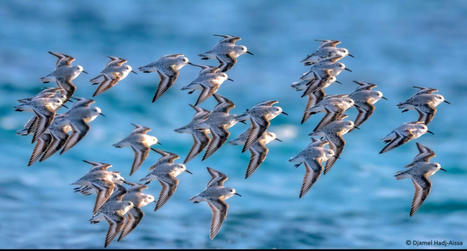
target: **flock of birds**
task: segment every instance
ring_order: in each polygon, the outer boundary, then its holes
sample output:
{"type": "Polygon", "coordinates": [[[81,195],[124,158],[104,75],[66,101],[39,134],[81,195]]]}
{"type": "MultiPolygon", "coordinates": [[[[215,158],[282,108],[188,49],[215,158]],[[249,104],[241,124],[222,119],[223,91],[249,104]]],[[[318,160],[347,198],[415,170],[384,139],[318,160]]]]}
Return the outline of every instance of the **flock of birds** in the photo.
{"type": "MultiPolygon", "coordinates": [[[[202,60],[215,59],[219,64],[214,66],[191,63],[183,54],[166,55],[155,61],[137,69],[144,73],[157,72],[160,80],[152,102],[158,100],[176,81],[180,70],[187,65],[201,68],[196,79],[180,89],[190,94],[201,91],[194,105],[188,104],[196,111],[188,125],[173,130],[178,133],[192,134],[194,144],[182,163],[176,163],[180,155],[152,147],[159,143],[157,138],[148,134],[151,128],[133,123],[134,128],[127,137],[114,144],[115,148],[131,148],[135,154],[129,175],[135,174],[152,150],[161,156],[149,169],[149,173],[137,183],[129,182],[117,171],[110,171],[111,164],[101,162],[84,160],[92,168],[74,183],[74,191],[86,195],[97,194],[90,223],[97,223],[105,219],[109,226],[104,245],[106,248],[120,232],[119,242],[136,227],[144,216],[142,208],[152,202],[156,203],[154,211],[160,209],[175,193],[179,182],[177,176],[185,172],[192,174],[185,165],[205,150],[201,160],[206,160],[228,141],[230,134],[229,129],[238,123],[250,124],[249,128],[236,138],[227,142],[233,145],[242,145],[242,152],[250,151],[250,159],[245,175],[245,179],[251,176],[264,161],[269,151],[266,145],[275,140],[280,141],[273,132],[268,131],[271,121],[281,114],[287,115],[277,104],[278,100],[269,100],[258,103],[239,115],[229,113],[235,106],[233,101],[217,93],[223,82],[230,79],[227,73],[236,63],[238,57],[246,53],[253,55],[245,46],[236,44],[241,38],[237,36],[215,34],[222,39],[210,50],[199,55],[202,60]],[[161,193],[156,201],[153,195],[142,193],[153,180],[158,180],[161,185],[161,193]],[[211,96],[218,102],[211,111],[199,106],[211,96]]],[[[380,91],[373,90],[377,85],[368,82],[354,81],[359,87],[351,94],[327,95],[323,90],[334,83],[341,83],[335,78],[344,70],[351,71],[338,60],[351,55],[347,49],[336,47],[341,41],[331,40],[320,40],[320,45],[316,51],[300,62],[312,67],[291,85],[298,91],[303,91],[302,97],[308,97],[301,124],[305,123],[312,115],[323,112],[324,116],[310,135],[312,142],[303,150],[289,160],[297,167],[304,163],[306,171],[299,197],[304,196],[323,173],[327,173],[339,158],[346,144],[343,135],[362,125],[372,114],[375,109],[374,104],[381,99],[386,99],[380,91]],[[345,111],[356,106],[358,114],[354,121],[348,120],[345,111]],[[326,161],[324,168],[321,163],[326,161]]],[[[69,150],[85,137],[90,129],[90,123],[100,115],[105,116],[92,98],[73,97],[76,87],[72,81],[85,71],[81,65],[72,66],[74,58],[66,54],[48,51],[57,58],[54,71],[39,80],[44,83],[56,82],[57,86],[46,88],[35,96],[18,100],[20,104],[15,107],[16,111],[28,111],[34,114],[17,134],[24,136],[31,134],[35,145],[28,163],[28,167],[36,161],[44,161],[59,151],[60,155],[69,150]],[[61,106],[69,110],[63,113],[58,112],[61,106]],[[69,109],[66,102],[73,104],[69,109]]],[[[414,109],[419,113],[418,121],[406,123],[389,134],[383,141],[388,144],[379,153],[386,152],[419,137],[428,131],[427,126],[436,113],[436,106],[446,100],[434,89],[415,86],[420,90],[406,101],[397,105],[403,112],[414,109]]],[[[225,200],[235,195],[240,196],[233,187],[223,187],[228,175],[207,166],[211,178],[204,191],[189,199],[194,203],[206,201],[212,211],[210,240],[216,236],[226,218],[229,207],[225,200]]],[[[417,142],[417,146],[420,152],[409,165],[409,169],[396,173],[396,179],[411,178],[415,186],[415,193],[410,216],[418,209],[429,193],[431,186],[428,176],[441,169],[440,164],[428,162],[436,154],[430,149],[417,142]]],[[[92,85],[98,85],[92,97],[103,94],[134,71],[124,58],[109,56],[110,60],[98,75],[90,80],[92,85]]]]}

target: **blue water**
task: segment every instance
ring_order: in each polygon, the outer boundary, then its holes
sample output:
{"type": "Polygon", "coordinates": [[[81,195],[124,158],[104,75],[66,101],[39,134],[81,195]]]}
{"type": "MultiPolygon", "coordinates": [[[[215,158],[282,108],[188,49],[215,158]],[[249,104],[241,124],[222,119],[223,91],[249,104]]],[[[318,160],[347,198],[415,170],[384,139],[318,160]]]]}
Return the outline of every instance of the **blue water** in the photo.
{"type": "MultiPolygon", "coordinates": [[[[0,158],[3,162],[0,183],[0,243],[3,248],[102,248],[108,224],[89,225],[94,196],[85,197],[74,193],[70,184],[87,172],[88,168],[81,160],[86,159],[111,163],[131,181],[136,181],[145,175],[147,169],[158,157],[153,153],[133,176],[128,176],[133,156],[132,150],[112,148],[112,144],[126,136],[132,128],[130,121],[152,127],[150,134],[158,137],[164,149],[185,157],[192,145],[191,135],[174,133],[173,129],[188,124],[194,111],[187,104],[195,102],[196,96],[178,90],[196,76],[198,69],[188,66],[183,68],[175,85],[156,103],[150,103],[155,90],[157,78],[155,74],[132,74],[113,88],[96,98],[96,103],[107,116],[95,120],[87,137],[67,153],[27,167],[26,163],[33,148],[29,138],[15,135],[31,114],[14,112],[17,99],[34,95],[44,86],[38,79],[54,70],[55,58],[47,54],[48,49],[71,54],[90,74],[76,78],[76,96],[90,97],[94,90],[88,81],[103,68],[109,54],[124,57],[134,67],[149,63],[166,54],[183,53],[193,62],[201,63],[196,55],[211,48],[218,40],[210,34],[221,33],[238,35],[255,56],[243,55],[228,75],[236,81],[224,83],[219,92],[237,103],[233,113],[240,113],[262,100],[277,99],[289,116],[278,116],[269,128],[285,141],[269,144],[270,151],[265,163],[247,180],[242,179],[250,156],[238,146],[225,145],[208,160],[201,162],[199,156],[187,165],[194,175],[182,174],[178,190],[168,203],[156,213],[152,211],[154,203],[144,209],[146,215],[138,227],[121,242],[112,242],[111,248],[406,248],[406,240],[453,240],[467,242],[466,137],[467,119],[463,116],[467,101],[467,78],[465,72],[467,25],[467,5],[465,1],[367,1],[62,1],[0,1],[0,158]],[[344,72],[337,77],[343,84],[329,87],[328,94],[350,93],[355,87],[351,80],[373,81],[389,100],[378,102],[373,116],[357,130],[345,135],[348,144],[333,169],[319,180],[303,199],[298,196],[304,173],[304,167],[296,169],[287,160],[307,145],[309,133],[321,117],[313,117],[304,125],[299,124],[306,101],[289,85],[308,69],[298,62],[319,45],[313,39],[338,39],[355,57],[342,60],[353,72],[344,72]],[[377,153],[384,146],[380,139],[402,123],[416,119],[416,112],[401,113],[395,105],[413,94],[413,83],[438,88],[452,105],[442,103],[430,128],[436,135],[425,135],[417,140],[435,150],[437,160],[446,170],[431,177],[434,189],[414,217],[408,217],[414,187],[409,180],[396,181],[393,174],[411,161],[417,152],[414,141],[383,155],[377,153]],[[229,214],[218,236],[209,241],[210,208],[204,204],[191,204],[188,199],[203,189],[209,179],[205,166],[221,170],[231,178],[226,182],[244,196],[229,199],[229,214]]],[[[146,192],[158,196],[161,187],[155,181],[146,192]]],[[[240,124],[231,129],[232,139],[247,128],[240,124]]],[[[211,110],[215,102],[209,99],[202,106],[211,110]]],[[[357,112],[352,108],[348,113],[353,119],[357,112]]]]}

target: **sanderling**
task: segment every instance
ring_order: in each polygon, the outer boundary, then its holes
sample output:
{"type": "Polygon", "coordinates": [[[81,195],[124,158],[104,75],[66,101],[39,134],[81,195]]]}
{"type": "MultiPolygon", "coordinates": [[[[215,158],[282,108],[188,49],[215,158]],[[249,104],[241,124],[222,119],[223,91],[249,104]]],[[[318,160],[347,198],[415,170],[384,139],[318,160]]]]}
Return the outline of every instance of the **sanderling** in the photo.
{"type": "Polygon", "coordinates": [[[405,123],[401,126],[395,129],[382,140],[387,144],[379,153],[380,154],[384,153],[404,144],[408,142],[421,136],[427,132],[433,134],[424,123],[419,121],[409,122],[405,123]]]}
{"type": "Polygon", "coordinates": [[[236,62],[238,57],[245,53],[252,55],[254,54],[249,51],[246,46],[240,45],[235,45],[236,41],[241,40],[241,38],[236,36],[224,35],[220,35],[214,34],[214,36],[219,36],[224,38],[216,44],[212,49],[199,55],[202,60],[213,59],[217,59],[220,63],[219,67],[221,72],[225,72],[229,70],[233,67],[236,62]]]}
{"type": "Polygon", "coordinates": [[[415,188],[414,198],[413,199],[410,212],[410,217],[414,214],[422,204],[428,195],[431,189],[432,184],[428,177],[434,174],[439,170],[445,171],[447,170],[443,169],[439,163],[421,162],[416,162],[410,169],[402,171],[398,171],[395,175],[396,179],[398,180],[406,178],[411,178],[415,188]]]}
{"type": "MultiPolygon", "coordinates": [[[[171,197],[175,192],[179,182],[176,177],[183,172],[187,172],[193,174],[187,170],[185,164],[176,164],[172,162],[166,162],[160,163],[159,160],[156,164],[151,167],[152,171],[139,181],[147,184],[156,179],[160,182],[162,188],[154,210],[155,211],[162,207],[171,197]]],[[[167,155],[162,154],[162,159],[167,155]]],[[[157,151],[155,152],[162,153],[157,151]]]]}
{"type": "Polygon", "coordinates": [[[324,61],[322,61],[312,65],[311,66],[310,70],[302,74],[303,75],[299,78],[302,79],[307,78],[307,77],[310,73],[314,73],[320,78],[324,78],[328,75],[336,76],[338,75],[344,70],[351,72],[352,72],[350,69],[345,66],[345,64],[338,62],[324,61]]]}
{"type": "Polygon", "coordinates": [[[181,90],[190,90],[189,93],[190,94],[199,89],[201,92],[195,104],[197,106],[215,93],[216,93],[221,84],[226,80],[229,79],[227,74],[223,72],[218,71],[219,68],[213,68],[209,66],[205,66],[193,64],[194,63],[188,63],[194,66],[203,67],[200,73],[196,79],[186,86],[182,87],[181,90]]]}
{"type": "Polygon", "coordinates": [[[329,60],[330,61],[335,62],[345,57],[345,56],[349,56],[353,57],[346,48],[337,48],[336,45],[340,43],[340,41],[332,40],[320,40],[322,41],[320,46],[315,52],[310,55],[309,55],[304,59],[299,62],[301,62],[308,66],[309,65],[315,64],[321,61],[329,60]]]}
{"type": "Polygon", "coordinates": [[[129,210],[126,215],[127,219],[124,224],[122,231],[117,241],[121,240],[133,230],[140,222],[144,216],[144,212],[140,209],[143,207],[154,201],[154,196],[147,194],[141,192],[148,187],[145,185],[137,184],[133,184],[127,191],[125,195],[122,200],[125,201],[130,201],[133,203],[134,207],[129,210]]]}
{"type": "Polygon", "coordinates": [[[206,200],[212,211],[211,225],[210,230],[210,238],[211,240],[216,236],[220,229],[223,223],[226,218],[228,210],[228,204],[224,201],[234,195],[242,196],[238,194],[234,188],[230,188],[224,187],[225,181],[229,178],[224,174],[214,169],[207,167],[207,169],[212,178],[209,182],[205,190],[189,199],[194,203],[198,203],[206,200]]]}
{"type": "Polygon", "coordinates": [[[112,56],[108,56],[110,60],[105,67],[98,76],[94,77],[89,81],[94,85],[100,84],[94,93],[93,97],[98,95],[106,91],[117,84],[120,81],[127,77],[130,72],[137,74],[130,65],[123,65],[128,62],[126,59],[112,56]]]}
{"type": "Polygon", "coordinates": [[[213,94],[214,97],[218,103],[213,110],[209,115],[207,119],[200,123],[199,128],[209,128],[212,135],[212,139],[210,141],[206,151],[202,159],[203,161],[209,157],[221,147],[226,141],[230,134],[231,133],[227,130],[232,127],[239,122],[243,122],[247,119],[247,115],[245,114],[238,115],[234,114],[229,114],[231,109],[235,108],[235,104],[230,100],[218,94],[213,94]]]}
{"type": "Polygon", "coordinates": [[[80,141],[89,131],[90,127],[89,123],[96,119],[98,115],[104,116],[100,108],[96,106],[92,107],[91,106],[95,101],[91,99],[83,98],[75,98],[76,100],[72,107],[65,114],[65,115],[69,121],[72,128],[72,134],[68,137],[64,146],[60,154],[62,154],[70,149],[80,141]]]}
{"type": "Polygon", "coordinates": [[[328,140],[330,149],[334,151],[334,156],[330,157],[327,161],[325,167],[324,174],[326,174],[331,168],[335,162],[339,157],[343,151],[346,144],[346,142],[342,136],[351,130],[351,129],[355,127],[353,121],[348,120],[344,120],[348,116],[344,114],[339,116],[336,120],[331,122],[325,126],[314,132],[309,134],[311,136],[320,136],[325,138],[328,140]]]}
{"type": "Polygon", "coordinates": [[[354,104],[358,111],[358,114],[354,122],[355,126],[359,126],[369,118],[372,114],[375,109],[374,104],[381,99],[388,99],[384,97],[382,92],[373,90],[372,89],[378,86],[372,83],[359,81],[352,81],[360,86],[353,92],[349,94],[349,97],[353,99],[355,104],[354,104]]]}
{"type": "Polygon", "coordinates": [[[86,73],[81,65],[72,66],[71,63],[74,59],[73,57],[63,54],[48,52],[51,54],[59,58],[57,62],[55,71],[49,74],[44,77],[40,78],[41,82],[46,83],[53,82],[51,81],[56,81],[57,85],[62,88],[66,90],[66,94],[68,99],[72,96],[76,89],[76,86],[71,81],[78,77],[81,72],[86,73]]]}
{"type": "Polygon", "coordinates": [[[207,128],[201,128],[201,123],[209,118],[210,111],[203,108],[197,107],[190,104],[190,105],[196,112],[191,122],[187,125],[183,127],[173,130],[178,133],[187,133],[192,134],[193,140],[193,145],[183,163],[185,164],[191,160],[195,157],[209,144],[210,140],[209,134],[210,130],[207,128]]]}
{"type": "Polygon", "coordinates": [[[250,117],[251,124],[250,131],[243,147],[242,152],[243,152],[250,148],[253,143],[260,138],[270,125],[270,121],[280,114],[288,115],[287,113],[283,112],[281,107],[272,105],[279,103],[275,100],[271,100],[273,101],[268,101],[262,102],[254,106],[250,110],[247,109],[247,113],[250,117]]]}
{"type": "Polygon", "coordinates": [[[54,119],[50,126],[47,129],[37,140],[37,142],[33,150],[30,158],[28,164],[30,166],[42,155],[40,161],[45,160],[59,150],[65,143],[69,135],[68,134],[72,129],[65,115],[59,113],[54,119]]]}
{"type": "Polygon", "coordinates": [[[450,104],[450,102],[446,101],[442,95],[438,94],[432,94],[438,91],[437,89],[421,87],[417,86],[412,86],[421,90],[415,94],[404,102],[402,102],[397,105],[399,109],[403,109],[402,113],[409,110],[416,109],[419,114],[418,121],[422,121],[427,126],[432,120],[437,111],[436,106],[443,102],[450,104]]]}
{"type": "Polygon", "coordinates": [[[160,144],[157,138],[153,136],[147,134],[151,129],[137,124],[131,123],[135,128],[126,138],[122,140],[117,143],[113,144],[114,147],[119,148],[126,147],[130,147],[134,152],[134,159],[130,173],[131,176],[141,165],[147,157],[149,153],[151,146],[155,144],[160,144]]]}
{"type": "Polygon", "coordinates": [[[117,185],[118,189],[115,189],[115,191],[112,195],[92,217],[89,221],[91,224],[95,224],[99,222],[104,219],[108,222],[109,228],[105,239],[105,243],[104,247],[107,247],[110,243],[123,228],[125,225],[125,219],[124,217],[134,206],[133,202],[123,199],[127,191],[125,187],[121,185],[117,185]]]}
{"type": "Polygon", "coordinates": [[[334,154],[334,150],[323,148],[328,142],[327,140],[323,141],[312,138],[313,142],[295,156],[289,159],[289,162],[295,163],[295,167],[298,167],[304,163],[306,172],[303,181],[300,192],[299,197],[300,198],[305,195],[320,176],[323,169],[322,162],[324,162],[331,158],[334,154]]]}
{"type": "Polygon", "coordinates": [[[411,163],[405,166],[405,167],[409,167],[414,165],[419,162],[429,162],[431,158],[435,157],[435,155],[436,155],[434,151],[418,142],[416,142],[417,147],[419,152],[414,158],[411,163]]]}
{"type": "Polygon", "coordinates": [[[93,213],[96,213],[97,211],[110,197],[115,188],[115,184],[121,184],[125,182],[123,177],[120,176],[119,172],[106,171],[113,165],[105,163],[89,161],[83,160],[87,163],[91,165],[90,170],[82,177],[76,181],[71,184],[79,187],[74,188],[74,192],[80,192],[86,195],[92,193],[93,191],[96,192],[96,199],[93,210],[93,213]]]}
{"type": "Polygon", "coordinates": [[[141,71],[145,73],[150,73],[156,71],[160,78],[160,82],[158,86],[157,90],[151,102],[154,102],[158,99],[173,85],[177,78],[179,74],[179,70],[183,67],[189,62],[188,58],[181,54],[174,54],[172,55],[166,55],[162,57],[156,61],[144,66],[137,68],[141,71]]]}
{"type": "MultiPolygon", "coordinates": [[[[249,148],[251,154],[249,163],[246,171],[245,178],[246,179],[255,172],[258,167],[260,166],[265,159],[267,155],[269,150],[266,145],[274,140],[281,142],[281,140],[277,138],[275,133],[265,131],[261,137],[249,148]]],[[[243,145],[245,142],[249,134],[251,129],[249,128],[235,139],[228,142],[233,145],[243,145]]]]}
{"type": "Polygon", "coordinates": [[[332,95],[326,96],[319,102],[314,106],[307,110],[308,115],[303,118],[308,118],[312,115],[321,112],[325,112],[325,115],[314,129],[314,131],[318,130],[333,121],[338,117],[342,115],[343,113],[354,105],[354,100],[344,93],[340,95],[332,95]]]}
{"type": "Polygon", "coordinates": [[[33,98],[29,100],[22,101],[19,105],[15,106],[15,110],[20,112],[25,111],[29,111],[34,113],[37,119],[34,122],[32,127],[34,132],[32,142],[35,142],[45,131],[50,125],[54,119],[57,109],[61,107],[64,101],[61,97],[57,97],[49,98],[33,98]]]}

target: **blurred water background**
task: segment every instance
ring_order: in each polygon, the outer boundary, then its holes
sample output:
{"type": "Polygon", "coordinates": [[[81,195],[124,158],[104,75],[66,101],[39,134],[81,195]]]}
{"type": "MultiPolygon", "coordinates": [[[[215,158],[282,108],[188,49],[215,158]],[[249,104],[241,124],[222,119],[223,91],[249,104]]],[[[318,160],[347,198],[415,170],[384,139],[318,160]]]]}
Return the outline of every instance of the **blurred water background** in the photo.
{"type": "MultiPolygon", "coordinates": [[[[241,154],[241,146],[225,145],[208,160],[201,162],[199,156],[187,165],[194,175],[182,174],[177,192],[161,210],[154,214],[152,204],[144,208],[146,215],[136,229],[121,242],[112,242],[112,248],[406,248],[406,240],[448,240],[467,241],[466,136],[467,121],[465,114],[467,87],[465,69],[467,54],[467,3],[462,1],[186,1],[0,1],[0,158],[3,162],[0,183],[0,243],[3,248],[102,248],[107,228],[107,223],[88,224],[95,196],[85,197],[74,193],[70,184],[89,170],[83,159],[107,162],[131,181],[138,181],[159,156],[152,152],[138,172],[128,177],[134,153],[129,149],[116,149],[111,146],[132,131],[130,121],[151,127],[151,134],[159,138],[163,149],[180,154],[183,161],[193,141],[189,134],[177,134],[172,130],[188,123],[193,113],[188,104],[195,102],[197,94],[190,96],[178,89],[196,77],[199,69],[188,66],[183,68],[175,85],[156,103],[150,103],[158,82],[156,74],[131,74],[116,86],[94,100],[107,116],[92,121],[90,133],[70,151],[29,167],[25,166],[33,148],[28,137],[14,135],[32,114],[13,112],[18,99],[34,95],[44,86],[38,79],[54,70],[56,59],[46,52],[50,50],[71,54],[90,75],[81,74],[74,82],[78,88],[74,96],[90,97],[94,90],[88,80],[102,71],[108,55],[123,56],[135,68],[153,61],[166,54],[183,53],[194,63],[204,62],[196,55],[211,48],[218,40],[213,33],[235,34],[243,38],[238,44],[246,45],[255,55],[242,55],[228,75],[236,81],[223,83],[219,93],[233,100],[237,106],[231,113],[239,113],[261,101],[275,98],[290,116],[278,116],[269,128],[285,141],[268,144],[270,151],[265,163],[247,180],[243,179],[250,153],[241,154]],[[305,168],[296,169],[287,161],[310,142],[307,135],[323,115],[313,117],[304,125],[299,124],[306,100],[289,85],[307,70],[299,61],[319,46],[313,39],[336,39],[356,57],[341,60],[354,72],[344,72],[337,77],[344,85],[334,85],[326,90],[330,94],[350,93],[356,86],[351,80],[373,81],[389,100],[378,101],[374,115],[360,128],[344,136],[348,145],[331,171],[320,179],[303,199],[298,198],[305,168]],[[432,176],[433,190],[414,217],[408,216],[414,188],[409,180],[396,181],[393,175],[417,155],[415,140],[382,156],[377,153],[384,146],[380,139],[402,123],[417,119],[416,111],[401,113],[395,105],[412,95],[414,84],[438,88],[452,105],[442,104],[429,128],[435,135],[426,134],[417,140],[433,149],[437,155],[434,159],[449,171],[432,176]],[[211,213],[207,204],[191,204],[188,199],[203,189],[209,179],[206,166],[218,169],[230,176],[226,184],[235,188],[244,196],[229,199],[229,214],[218,236],[212,242],[208,237],[211,213]]],[[[144,191],[157,197],[161,188],[157,181],[144,191]]],[[[231,140],[248,127],[239,123],[231,131],[231,140]]],[[[210,99],[201,105],[210,110],[216,102],[210,99]]],[[[357,110],[351,109],[347,113],[354,119],[357,110]]]]}

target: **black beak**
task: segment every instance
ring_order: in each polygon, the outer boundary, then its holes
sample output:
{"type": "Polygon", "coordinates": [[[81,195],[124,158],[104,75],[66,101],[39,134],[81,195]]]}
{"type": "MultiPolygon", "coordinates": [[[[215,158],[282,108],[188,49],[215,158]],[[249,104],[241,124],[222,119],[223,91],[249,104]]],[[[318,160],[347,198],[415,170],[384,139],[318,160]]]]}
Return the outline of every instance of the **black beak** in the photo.
{"type": "Polygon", "coordinates": [[[344,70],[351,72],[353,71],[348,68],[344,68],[344,70]]]}
{"type": "Polygon", "coordinates": [[[349,53],[348,56],[352,57],[353,58],[355,57],[353,55],[349,53]]]}
{"type": "Polygon", "coordinates": [[[288,116],[288,113],[282,111],[281,113],[288,116]]]}
{"type": "Polygon", "coordinates": [[[444,103],[451,104],[449,101],[445,100],[443,101],[446,102],[444,103]]]}
{"type": "Polygon", "coordinates": [[[429,130],[428,130],[427,132],[433,135],[435,134],[431,131],[429,130]]]}
{"type": "Polygon", "coordinates": [[[84,70],[82,72],[83,73],[87,74],[89,73],[84,70]]]}
{"type": "Polygon", "coordinates": [[[337,80],[335,82],[342,85],[342,82],[341,82],[337,80]]]}
{"type": "Polygon", "coordinates": [[[137,72],[133,70],[131,72],[135,74],[137,74],[137,72]]]}
{"type": "Polygon", "coordinates": [[[102,113],[98,114],[104,117],[107,117],[102,113]]]}
{"type": "Polygon", "coordinates": [[[185,168],[185,172],[189,173],[190,174],[194,174],[192,172],[186,169],[185,168]]]}
{"type": "Polygon", "coordinates": [[[389,100],[387,98],[383,96],[382,99],[387,100],[389,100]]]}
{"type": "Polygon", "coordinates": [[[249,55],[254,55],[252,52],[248,51],[245,53],[251,54],[249,55]]]}
{"type": "Polygon", "coordinates": [[[279,142],[284,142],[280,139],[276,138],[274,139],[279,142]]]}
{"type": "Polygon", "coordinates": [[[64,104],[62,104],[62,106],[68,109],[68,107],[64,104]]]}
{"type": "Polygon", "coordinates": [[[159,142],[158,142],[155,144],[161,145],[163,145],[159,142]]]}
{"type": "Polygon", "coordinates": [[[234,80],[230,78],[226,79],[233,82],[234,82],[234,80]]]}
{"type": "Polygon", "coordinates": [[[360,130],[361,129],[357,126],[355,126],[353,127],[360,130]]]}
{"type": "Polygon", "coordinates": [[[237,194],[237,196],[241,197],[243,196],[238,193],[235,193],[236,196],[237,194]]]}
{"type": "Polygon", "coordinates": [[[447,170],[443,168],[441,168],[439,169],[445,172],[447,172],[447,170]]]}

